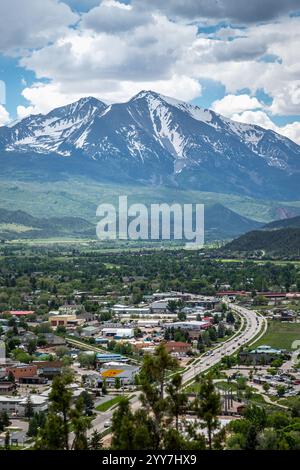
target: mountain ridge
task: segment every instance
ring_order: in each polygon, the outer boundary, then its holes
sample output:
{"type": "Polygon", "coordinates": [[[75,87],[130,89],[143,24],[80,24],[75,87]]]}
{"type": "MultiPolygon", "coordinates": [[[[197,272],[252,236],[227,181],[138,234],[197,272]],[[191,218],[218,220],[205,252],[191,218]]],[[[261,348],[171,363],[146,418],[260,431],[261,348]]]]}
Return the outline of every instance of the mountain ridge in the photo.
{"type": "Polygon", "coordinates": [[[261,256],[261,253],[277,257],[284,256],[300,258],[300,216],[299,216],[273,221],[260,227],[259,230],[252,230],[239,236],[228,243],[219,250],[226,256],[233,256],[247,253],[256,256],[261,256]]]}
{"type": "Polygon", "coordinates": [[[251,256],[251,257],[272,256],[281,258],[286,257],[291,257],[294,259],[300,259],[300,228],[295,228],[289,227],[275,230],[254,230],[242,235],[229,243],[219,250],[222,256],[238,256],[242,255],[246,257],[251,256]]]}
{"type": "Polygon", "coordinates": [[[265,230],[275,230],[287,228],[300,228],[300,216],[294,216],[296,217],[285,218],[287,219],[276,220],[271,222],[267,224],[262,228],[265,230]]]}
{"type": "Polygon", "coordinates": [[[138,182],[147,185],[158,184],[187,189],[221,192],[287,200],[300,198],[299,178],[300,170],[300,146],[288,139],[270,130],[266,130],[256,125],[238,123],[209,110],[150,91],[142,91],[126,102],[108,105],[92,97],[83,98],[77,102],[57,108],[44,115],[32,115],[10,127],[0,127],[0,172],[11,175],[16,171],[29,175],[60,178],[65,174],[84,174],[97,180],[138,182]]]}
{"type": "MultiPolygon", "coordinates": [[[[96,219],[88,220],[81,217],[67,216],[43,218],[33,216],[22,210],[11,210],[0,208],[0,238],[5,240],[18,239],[25,239],[63,237],[70,236],[78,238],[89,238],[96,239],[96,219]]],[[[241,216],[220,204],[213,204],[205,206],[205,233],[207,242],[222,239],[228,239],[252,229],[259,228],[262,224],[248,218],[241,216]]]]}

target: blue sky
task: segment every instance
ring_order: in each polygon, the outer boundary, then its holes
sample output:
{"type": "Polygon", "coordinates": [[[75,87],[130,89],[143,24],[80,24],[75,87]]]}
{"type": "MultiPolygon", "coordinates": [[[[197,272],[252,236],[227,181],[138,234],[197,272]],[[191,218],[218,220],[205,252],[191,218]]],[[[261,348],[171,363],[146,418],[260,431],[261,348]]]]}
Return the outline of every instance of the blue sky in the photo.
{"type": "Polygon", "coordinates": [[[30,85],[34,83],[35,79],[35,75],[34,72],[25,69],[19,66],[19,59],[9,57],[2,55],[0,57],[0,74],[1,80],[5,82],[6,94],[5,99],[6,103],[6,107],[10,114],[14,117],[16,117],[17,106],[21,104],[25,106],[28,105],[28,101],[22,96],[22,91],[26,85],[30,85]]]}
{"type": "Polygon", "coordinates": [[[0,2],[0,79],[6,84],[6,98],[0,96],[0,126],[33,113],[46,113],[54,107],[66,104],[87,95],[92,95],[107,102],[125,101],[142,89],[151,89],[204,107],[208,107],[235,120],[257,124],[274,130],[300,143],[300,59],[299,55],[300,27],[300,0],[251,0],[220,0],[216,3],[209,0],[165,0],[127,0],[12,0],[0,2]]]}

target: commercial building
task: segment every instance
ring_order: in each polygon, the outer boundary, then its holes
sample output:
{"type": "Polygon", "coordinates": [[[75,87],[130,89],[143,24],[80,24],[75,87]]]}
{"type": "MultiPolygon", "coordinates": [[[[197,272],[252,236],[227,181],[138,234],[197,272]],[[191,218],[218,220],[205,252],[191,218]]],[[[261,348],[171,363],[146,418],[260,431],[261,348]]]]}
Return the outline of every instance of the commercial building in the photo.
{"type": "Polygon", "coordinates": [[[211,322],[209,321],[198,321],[194,320],[196,321],[184,321],[172,322],[163,324],[163,327],[166,328],[182,329],[187,330],[195,330],[197,331],[209,328],[211,326],[211,322]]]}
{"type": "Polygon", "coordinates": [[[17,381],[21,378],[26,377],[33,377],[37,375],[37,366],[34,364],[19,364],[21,365],[16,365],[9,367],[6,368],[6,373],[9,374],[11,373],[13,375],[15,380],[17,381]]]}
{"type": "Polygon", "coordinates": [[[128,362],[128,359],[121,355],[122,354],[106,353],[97,353],[96,356],[97,361],[100,363],[115,361],[120,362],[128,362]]]}
{"type": "Polygon", "coordinates": [[[95,336],[99,333],[100,330],[99,327],[91,326],[87,326],[82,329],[81,334],[82,337],[91,338],[95,336]]]}
{"type": "Polygon", "coordinates": [[[249,351],[241,351],[239,355],[240,362],[245,364],[270,364],[274,360],[282,357],[287,358],[291,355],[286,351],[273,348],[267,345],[262,345],[253,350],[249,351]]]}
{"type": "Polygon", "coordinates": [[[179,292],[173,291],[169,291],[171,292],[157,292],[152,294],[151,297],[156,300],[167,299],[177,300],[180,299],[186,301],[190,300],[193,296],[193,294],[179,292]]]}
{"type": "Polygon", "coordinates": [[[184,355],[191,350],[192,347],[191,344],[185,342],[175,341],[169,341],[163,344],[165,344],[165,347],[168,352],[168,353],[180,355],[184,355]]]}
{"type": "MultiPolygon", "coordinates": [[[[0,396],[0,412],[7,412],[10,417],[24,417],[26,408],[28,401],[28,397],[3,396],[0,396]]],[[[38,395],[32,394],[34,395],[30,395],[30,399],[34,413],[38,413],[43,411],[47,411],[48,407],[48,398],[38,395]]]]}
{"type": "Polygon", "coordinates": [[[147,318],[149,319],[141,320],[139,319],[137,322],[137,326],[140,328],[150,328],[159,327],[160,323],[160,321],[159,319],[155,319],[147,318]]]}
{"type": "Polygon", "coordinates": [[[124,364],[119,362],[111,362],[104,365],[100,370],[100,377],[102,381],[105,380],[109,384],[114,384],[116,379],[119,379],[122,385],[126,385],[133,384],[135,377],[139,372],[139,367],[133,366],[128,364],[124,364]]]}
{"type": "Polygon", "coordinates": [[[153,314],[160,313],[166,313],[168,310],[168,306],[170,301],[179,301],[182,299],[178,297],[172,297],[170,298],[165,298],[160,300],[156,300],[151,303],[150,306],[150,310],[153,314]]]}
{"type": "Polygon", "coordinates": [[[70,327],[75,327],[80,325],[84,323],[84,320],[77,318],[75,314],[57,314],[59,315],[55,315],[49,316],[49,321],[51,325],[51,327],[55,328],[59,326],[70,327]]]}
{"type": "Polygon", "coordinates": [[[62,346],[66,344],[66,340],[61,336],[55,335],[52,333],[44,333],[42,337],[46,340],[47,346],[54,347],[62,346]]]}
{"type": "Polygon", "coordinates": [[[63,367],[63,362],[58,360],[56,361],[40,361],[34,362],[37,368],[39,377],[45,377],[43,378],[51,379],[56,376],[61,374],[61,371],[63,367]]]}
{"type": "Polygon", "coordinates": [[[115,314],[123,315],[127,314],[128,315],[138,315],[138,316],[142,315],[146,315],[150,313],[150,308],[148,307],[133,307],[121,305],[117,305],[113,307],[112,310],[115,314]]]}
{"type": "Polygon", "coordinates": [[[134,337],[134,329],[130,328],[103,328],[102,331],[102,335],[105,337],[109,337],[115,339],[125,339],[123,338],[129,339],[134,337]]]}

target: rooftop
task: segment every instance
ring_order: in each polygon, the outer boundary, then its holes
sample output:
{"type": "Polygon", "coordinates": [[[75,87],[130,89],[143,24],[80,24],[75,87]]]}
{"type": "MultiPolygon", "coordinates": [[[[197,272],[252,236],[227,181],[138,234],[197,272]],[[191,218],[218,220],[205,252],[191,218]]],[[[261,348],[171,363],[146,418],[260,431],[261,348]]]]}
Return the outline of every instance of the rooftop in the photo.
{"type": "Polygon", "coordinates": [[[34,314],[35,313],[34,311],[30,311],[16,310],[13,310],[9,311],[10,314],[15,316],[30,315],[34,314]]]}

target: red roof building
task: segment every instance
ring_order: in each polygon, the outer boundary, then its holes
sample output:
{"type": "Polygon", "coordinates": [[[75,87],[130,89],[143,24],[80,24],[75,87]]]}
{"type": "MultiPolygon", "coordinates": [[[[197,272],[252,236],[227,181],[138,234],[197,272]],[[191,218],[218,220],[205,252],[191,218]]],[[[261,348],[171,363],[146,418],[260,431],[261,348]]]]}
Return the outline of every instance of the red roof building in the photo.
{"type": "Polygon", "coordinates": [[[210,324],[213,323],[213,318],[211,317],[205,317],[204,316],[203,321],[209,322],[210,324]]]}
{"type": "Polygon", "coordinates": [[[7,374],[12,373],[15,379],[15,380],[19,380],[20,378],[29,377],[33,377],[37,375],[37,366],[33,364],[22,364],[20,365],[9,367],[5,370],[7,374]]]}
{"type": "Polygon", "coordinates": [[[170,353],[185,354],[189,351],[191,350],[191,344],[183,342],[171,341],[169,341],[165,343],[165,347],[168,352],[170,353]]]}
{"type": "Polygon", "coordinates": [[[22,316],[31,315],[35,313],[34,311],[30,311],[16,310],[13,310],[9,311],[10,314],[14,316],[22,316]]]}

